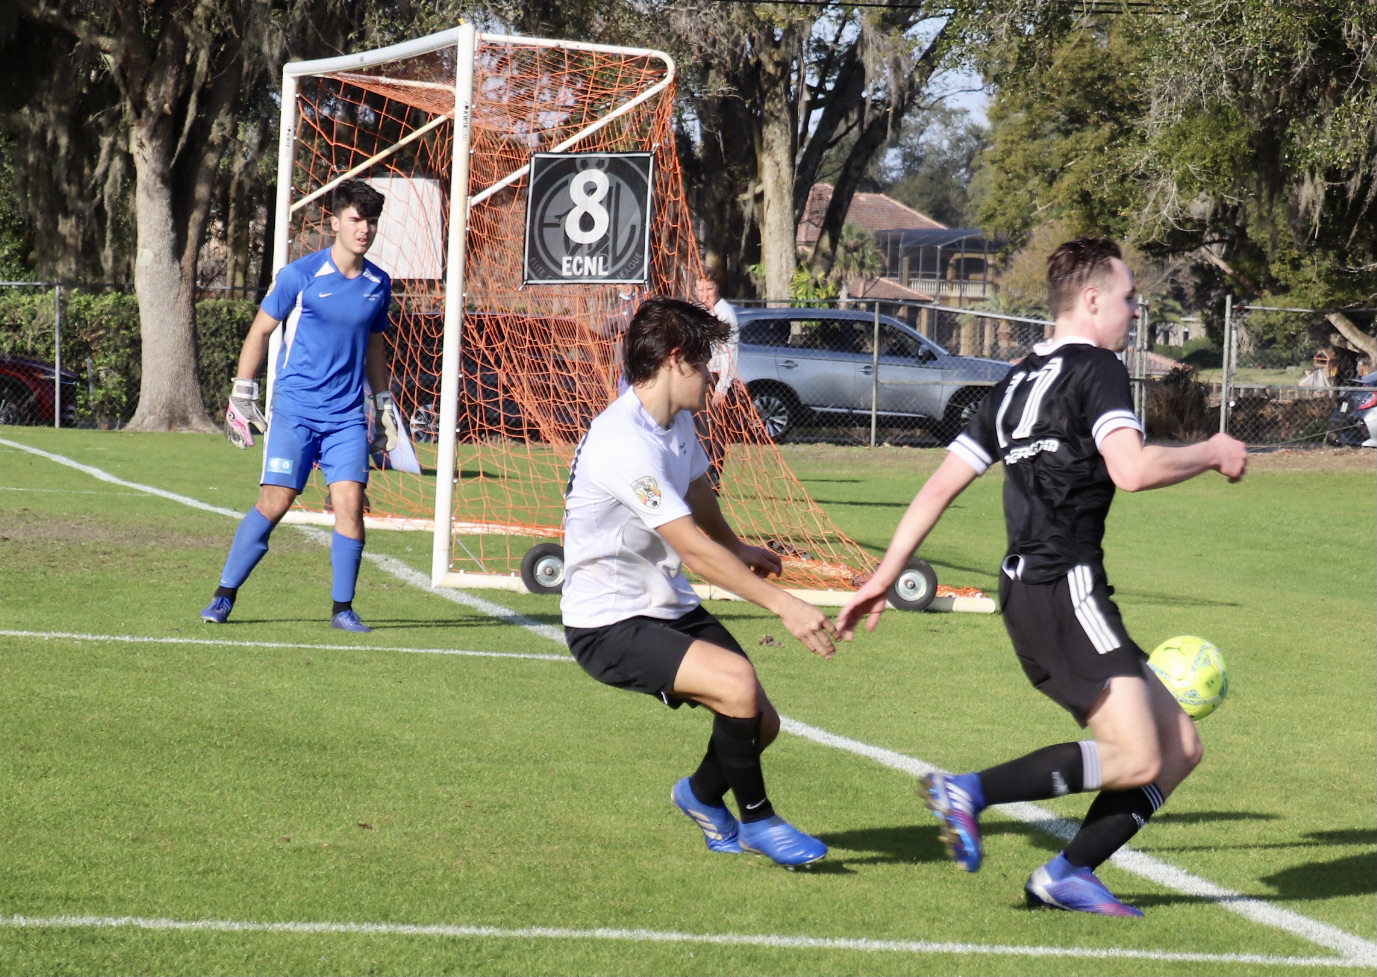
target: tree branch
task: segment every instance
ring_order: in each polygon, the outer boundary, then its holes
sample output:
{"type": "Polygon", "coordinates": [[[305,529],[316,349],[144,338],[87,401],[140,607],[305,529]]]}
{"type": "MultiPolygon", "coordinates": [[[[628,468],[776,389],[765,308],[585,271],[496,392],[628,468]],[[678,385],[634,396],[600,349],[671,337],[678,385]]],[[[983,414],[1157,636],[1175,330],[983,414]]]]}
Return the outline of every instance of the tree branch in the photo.
{"type": "Polygon", "coordinates": [[[1325,314],[1326,320],[1331,323],[1346,340],[1356,348],[1367,354],[1370,360],[1377,363],[1377,339],[1365,333],[1349,318],[1341,311],[1336,310],[1325,314]]]}
{"type": "Polygon", "coordinates": [[[1249,293],[1250,298],[1260,294],[1261,290],[1250,278],[1233,268],[1229,263],[1216,254],[1207,246],[1203,246],[1198,249],[1197,253],[1201,255],[1214,265],[1227,276],[1243,286],[1249,293]]]}
{"type": "Polygon", "coordinates": [[[20,16],[31,21],[63,31],[104,54],[114,53],[118,48],[116,40],[100,30],[86,18],[67,16],[63,11],[49,7],[43,0],[16,0],[20,16]]]}

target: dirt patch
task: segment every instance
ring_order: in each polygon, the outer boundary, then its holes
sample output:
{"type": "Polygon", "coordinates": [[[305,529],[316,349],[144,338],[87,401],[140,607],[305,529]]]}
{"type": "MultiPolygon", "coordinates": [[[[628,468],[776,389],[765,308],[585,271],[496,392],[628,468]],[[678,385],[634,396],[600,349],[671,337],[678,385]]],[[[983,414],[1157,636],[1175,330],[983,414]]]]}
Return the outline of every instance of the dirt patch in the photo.
{"type": "Polygon", "coordinates": [[[79,524],[67,518],[25,509],[7,511],[0,533],[0,542],[29,543],[37,542],[56,545],[99,546],[138,548],[195,548],[227,546],[230,532],[214,536],[173,532],[151,525],[132,526],[106,523],[85,515],[79,524]]]}

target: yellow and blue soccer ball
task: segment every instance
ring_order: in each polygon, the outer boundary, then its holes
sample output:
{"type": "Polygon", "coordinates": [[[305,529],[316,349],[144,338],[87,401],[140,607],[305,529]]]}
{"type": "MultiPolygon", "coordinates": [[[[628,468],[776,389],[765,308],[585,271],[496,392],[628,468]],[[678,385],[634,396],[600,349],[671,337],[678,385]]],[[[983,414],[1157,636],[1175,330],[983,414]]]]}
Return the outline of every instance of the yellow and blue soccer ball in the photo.
{"type": "Polygon", "coordinates": [[[1217,709],[1227,695],[1229,682],[1224,659],[1218,648],[1210,642],[1197,636],[1178,636],[1162,642],[1149,655],[1148,664],[1175,698],[1185,712],[1194,720],[1202,719],[1217,709]]]}

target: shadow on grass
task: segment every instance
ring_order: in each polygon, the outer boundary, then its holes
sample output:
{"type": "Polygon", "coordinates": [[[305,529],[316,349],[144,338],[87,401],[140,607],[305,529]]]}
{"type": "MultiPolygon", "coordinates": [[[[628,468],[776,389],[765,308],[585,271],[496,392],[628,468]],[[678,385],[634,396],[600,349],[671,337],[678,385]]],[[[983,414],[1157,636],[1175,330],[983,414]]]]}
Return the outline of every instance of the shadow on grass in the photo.
{"type": "MultiPolygon", "coordinates": [[[[906,510],[911,502],[912,496],[910,495],[899,500],[890,502],[853,500],[849,499],[831,499],[814,496],[812,500],[820,505],[827,506],[869,507],[874,508],[906,510]]],[[[966,506],[959,504],[953,504],[947,507],[951,510],[962,509],[966,506]]]]}
{"type": "Polygon", "coordinates": [[[1168,810],[1154,816],[1153,823],[1160,824],[1187,824],[1210,823],[1224,821],[1259,820],[1280,820],[1280,815],[1241,811],[1210,811],[1183,813],[1172,812],[1168,810]]]}
{"type": "MultiPolygon", "coordinates": [[[[933,862],[946,862],[949,858],[939,837],[937,823],[930,823],[836,832],[821,832],[816,835],[831,847],[844,850],[853,854],[841,860],[851,864],[877,864],[933,862]]],[[[1026,836],[1031,833],[1028,826],[1015,823],[994,822],[982,826],[982,835],[987,838],[1003,834],[1015,834],[1026,836]]]]}
{"type": "Polygon", "coordinates": [[[1238,608],[1242,606],[1238,601],[1220,600],[1209,599],[1201,596],[1174,591],[1169,592],[1127,588],[1116,588],[1116,596],[1121,600],[1127,599],[1131,603],[1167,605],[1182,607],[1227,608],[1238,608]]]}
{"type": "Polygon", "coordinates": [[[1241,895],[1233,899],[1190,895],[1182,893],[1118,894],[1121,899],[1140,908],[1197,903],[1226,903],[1246,899],[1261,901],[1319,901],[1348,896],[1369,896],[1377,891],[1377,852],[1368,852],[1334,859],[1297,865],[1260,878],[1259,882],[1271,887],[1275,892],[1241,895]]]}
{"type": "MultiPolygon", "coordinates": [[[[1366,896],[1377,892],[1377,850],[1292,866],[1258,880],[1276,891],[1238,897],[1268,901],[1319,900],[1345,896],[1366,896]]],[[[939,862],[948,860],[935,825],[919,824],[818,834],[833,849],[836,860],[849,865],[939,862]]],[[[1313,832],[1294,843],[1263,846],[1276,848],[1343,845],[1377,845],[1377,831],[1359,829],[1313,832]]],[[[985,838],[1011,834],[1018,835],[1050,857],[1062,849],[1065,843],[1023,824],[994,822],[981,826],[985,838]]],[[[1119,894],[1122,899],[1141,908],[1189,903],[1229,901],[1180,893],[1119,894]]],[[[1196,822],[1254,820],[1275,820],[1277,816],[1238,811],[1178,816],[1178,820],[1196,822]]],[[[1258,845],[1237,845],[1241,849],[1255,849],[1258,845]]],[[[1157,851],[1183,851],[1187,849],[1153,849],[1157,851]]],[[[1226,846],[1209,846],[1212,851],[1226,846]]]]}

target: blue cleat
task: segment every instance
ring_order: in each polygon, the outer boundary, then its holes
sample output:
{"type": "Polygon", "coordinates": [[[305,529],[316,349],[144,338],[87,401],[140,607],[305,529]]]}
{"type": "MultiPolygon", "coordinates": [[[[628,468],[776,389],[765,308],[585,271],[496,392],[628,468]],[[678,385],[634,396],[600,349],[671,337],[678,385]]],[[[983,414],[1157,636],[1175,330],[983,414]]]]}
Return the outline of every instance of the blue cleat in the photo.
{"type": "Polygon", "coordinates": [[[708,849],[717,853],[742,853],[738,838],[739,823],[725,806],[705,804],[698,799],[691,789],[689,778],[685,777],[676,782],[671,792],[671,799],[676,806],[699,826],[703,832],[708,849]]]}
{"type": "Polygon", "coordinates": [[[824,857],[828,850],[824,842],[801,832],[776,815],[760,821],[741,823],[739,827],[739,844],[743,851],[767,856],[778,864],[791,868],[812,863],[824,857]]]}
{"type": "Polygon", "coordinates": [[[335,614],[331,621],[331,628],[345,631],[363,633],[371,632],[371,628],[363,624],[354,610],[346,609],[335,614]]]}
{"type": "Polygon", "coordinates": [[[1122,917],[1143,917],[1142,911],[1118,901],[1088,868],[1072,868],[1062,879],[1053,879],[1048,863],[1034,871],[1025,885],[1026,904],[1031,908],[1046,908],[1122,917]]]}
{"type": "Polygon", "coordinates": [[[232,609],[233,604],[229,598],[222,596],[217,596],[200,612],[200,617],[203,622],[219,624],[225,623],[232,609]]]}
{"type": "Polygon", "coordinates": [[[978,791],[978,785],[969,782],[976,774],[956,775],[933,773],[922,777],[920,792],[926,805],[941,822],[940,837],[950,856],[961,868],[969,872],[976,872],[980,867],[983,855],[978,820],[980,809],[972,791],[978,791]]]}

